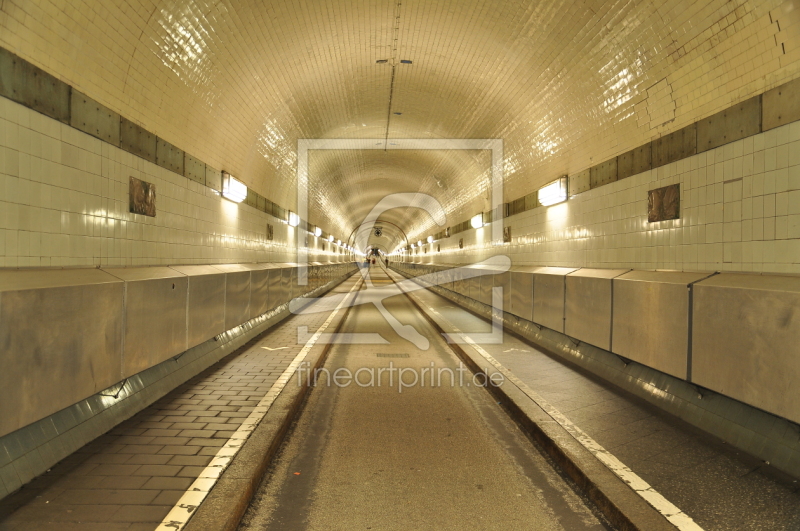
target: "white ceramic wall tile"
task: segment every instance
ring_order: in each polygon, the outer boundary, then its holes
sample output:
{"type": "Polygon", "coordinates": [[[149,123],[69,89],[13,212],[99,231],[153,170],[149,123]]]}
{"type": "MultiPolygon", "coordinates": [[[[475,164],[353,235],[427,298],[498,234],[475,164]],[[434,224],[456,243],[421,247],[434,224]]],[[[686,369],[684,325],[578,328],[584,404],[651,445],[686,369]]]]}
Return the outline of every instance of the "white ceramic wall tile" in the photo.
{"type": "MultiPolygon", "coordinates": [[[[10,101],[0,97],[0,267],[42,267],[108,265],[141,265],[238,262],[296,262],[294,229],[274,218],[248,206],[229,202],[208,188],[10,101]],[[128,212],[128,181],[131,176],[154,183],[157,191],[157,215],[154,219],[128,212]],[[274,240],[266,240],[267,223],[274,226],[274,240]]],[[[331,251],[331,245],[309,236],[309,261],[343,261],[344,256],[331,251]]]]}
{"type": "Polygon", "coordinates": [[[490,228],[467,231],[427,246],[412,256],[414,261],[441,263],[462,263],[478,261],[495,254],[506,254],[517,264],[616,268],[705,270],[800,273],[800,155],[791,155],[800,147],[794,139],[800,132],[800,123],[793,123],[575,196],[565,203],[547,208],[540,207],[509,218],[504,223],[511,227],[512,243],[498,246],[488,242],[490,228]],[[676,183],[681,186],[681,219],[654,223],[647,222],[647,191],[676,183]],[[458,240],[464,238],[464,250],[458,250],[458,240]],[[441,252],[434,252],[437,245],[441,246],[441,252]]]}

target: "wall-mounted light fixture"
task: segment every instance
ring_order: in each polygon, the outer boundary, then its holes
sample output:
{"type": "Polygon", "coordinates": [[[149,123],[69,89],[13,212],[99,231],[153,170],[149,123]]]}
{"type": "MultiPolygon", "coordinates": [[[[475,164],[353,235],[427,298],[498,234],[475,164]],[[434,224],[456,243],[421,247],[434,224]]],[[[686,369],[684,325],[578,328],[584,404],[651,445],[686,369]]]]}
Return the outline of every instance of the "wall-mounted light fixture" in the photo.
{"type": "Polygon", "coordinates": [[[329,235],[328,237],[328,241],[333,243],[334,239],[333,235],[329,235]]]}
{"type": "Polygon", "coordinates": [[[548,206],[566,201],[568,197],[568,190],[567,177],[561,177],[539,189],[538,192],[538,200],[541,205],[548,206]]]}
{"type": "Polygon", "coordinates": [[[341,240],[337,239],[336,244],[337,242],[337,246],[341,246],[341,240]]]}
{"type": "Polygon", "coordinates": [[[480,213],[472,217],[470,221],[471,225],[471,227],[476,229],[484,226],[484,217],[483,212],[480,213]]]}
{"type": "Polygon", "coordinates": [[[291,211],[288,212],[288,217],[287,221],[290,226],[294,227],[298,226],[299,222],[299,216],[295,213],[291,211]]]}
{"type": "Polygon", "coordinates": [[[314,234],[316,237],[320,237],[322,233],[322,229],[318,226],[317,225],[314,229],[314,234]]]}
{"type": "Polygon", "coordinates": [[[412,243],[410,246],[412,249],[416,247],[416,244],[412,243]]]}
{"type": "Polygon", "coordinates": [[[427,242],[429,243],[433,243],[434,239],[432,235],[427,237],[427,242]]]}
{"type": "Polygon", "coordinates": [[[417,243],[417,244],[420,248],[423,244],[423,243],[420,239],[417,243]]]}
{"type": "Polygon", "coordinates": [[[222,174],[222,196],[227,199],[236,203],[241,203],[246,198],[248,189],[246,185],[227,172],[223,171],[222,174]]]}

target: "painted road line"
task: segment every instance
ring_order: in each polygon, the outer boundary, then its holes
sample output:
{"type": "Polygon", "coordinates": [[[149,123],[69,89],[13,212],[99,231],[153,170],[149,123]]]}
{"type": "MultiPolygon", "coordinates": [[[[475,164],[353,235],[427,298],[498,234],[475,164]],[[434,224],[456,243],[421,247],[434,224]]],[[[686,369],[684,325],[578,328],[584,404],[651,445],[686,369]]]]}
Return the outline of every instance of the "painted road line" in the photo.
{"type": "MultiPolygon", "coordinates": [[[[322,325],[308,341],[266,394],[241,425],[221,448],[210,462],[157,527],[155,531],[178,531],[183,529],[199,506],[214,486],[221,475],[266,414],[275,400],[290,380],[296,370],[342,308],[348,303],[351,297],[344,297],[322,325]]],[[[356,282],[348,293],[350,296],[364,282],[356,282]]]]}
{"type": "MultiPolygon", "coordinates": [[[[704,531],[690,516],[684,513],[613,455],[572,422],[564,415],[494,358],[484,349],[470,338],[467,334],[463,334],[466,343],[497,369],[502,372],[506,379],[514,384],[610,470],[627,484],[641,497],[657,510],[672,524],[681,531],[704,531]]],[[[426,304],[414,294],[408,294],[417,301],[420,306],[426,308],[441,319],[457,334],[463,333],[440,313],[426,304]]]]}

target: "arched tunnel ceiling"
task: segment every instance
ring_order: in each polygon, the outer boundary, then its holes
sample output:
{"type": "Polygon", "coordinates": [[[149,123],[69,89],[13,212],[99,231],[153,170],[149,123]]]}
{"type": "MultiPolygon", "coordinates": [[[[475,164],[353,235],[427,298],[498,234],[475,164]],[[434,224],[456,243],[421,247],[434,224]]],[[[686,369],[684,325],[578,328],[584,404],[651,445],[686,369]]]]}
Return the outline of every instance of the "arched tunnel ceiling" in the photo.
{"type": "MultiPolygon", "coordinates": [[[[296,210],[296,144],[300,138],[501,138],[505,146],[505,200],[516,198],[563,174],[574,173],[776,85],[799,72],[797,63],[757,68],[778,56],[769,11],[782,6],[782,0],[588,0],[548,1],[446,0],[317,0],[311,1],[97,0],[4,0],[0,5],[0,43],[212,166],[229,171],[271,200],[296,210]]],[[[450,225],[488,207],[488,157],[470,152],[329,152],[311,156],[309,221],[345,238],[380,197],[402,190],[432,193],[445,207],[450,225]]],[[[409,210],[386,214],[413,236],[433,225],[430,218],[409,210]]]]}

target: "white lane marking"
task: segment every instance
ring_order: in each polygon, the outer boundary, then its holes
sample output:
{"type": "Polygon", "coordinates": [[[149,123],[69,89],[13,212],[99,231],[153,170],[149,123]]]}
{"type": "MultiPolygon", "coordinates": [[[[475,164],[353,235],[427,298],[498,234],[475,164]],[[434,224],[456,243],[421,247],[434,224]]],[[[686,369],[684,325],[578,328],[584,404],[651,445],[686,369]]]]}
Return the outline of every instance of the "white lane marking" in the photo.
{"type": "MultiPolygon", "coordinates": [[[[477,352],[496,368],[502,372],[507,379],[513,383],[600,461],[616,475],[626,483],[641,497],[657,510],[672,524],[681,531],[705,531],[691,517],[684,513],[613,455],[572,422],[553,406],[524,383],[479,345],[470,339],[468,335],[464,335],[466,342],[477,352]]],[[[437,315],[450,327],[457,333],[461,331],[440,313],[426,304],[415,295],[408,294],[432,313],[437,315]]]]}
{"type": "Polygon", "coordinates": [[[285,346],[281,347],[272,348],[264,346],[260,347],[263,349],[265,349],[271,351],[279,350],[289,348],[285,346]]]}
{"type": "MultiPolygon", "coordinates": [[[[344,297],[313,336],[309,340],[242,424],[221,448],[210,462],[157,527],[155,531],[179,531],[184,527],[243,445],[250,434],[254,431],[286,384],[290,381],[293,374],[341,309],[348,301],[348,297],[344,297]]],[[[356,282],[348,293],[350,296],[364,281],[356,282]]]]}
{"type": "Polygon", "coordinates": [[[529,350],[513,348],[511,348],[507,350],[502,351],[505,353],[514,352],[514,351],[523,352],[530,352],[529,350]]]}

